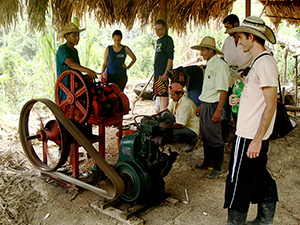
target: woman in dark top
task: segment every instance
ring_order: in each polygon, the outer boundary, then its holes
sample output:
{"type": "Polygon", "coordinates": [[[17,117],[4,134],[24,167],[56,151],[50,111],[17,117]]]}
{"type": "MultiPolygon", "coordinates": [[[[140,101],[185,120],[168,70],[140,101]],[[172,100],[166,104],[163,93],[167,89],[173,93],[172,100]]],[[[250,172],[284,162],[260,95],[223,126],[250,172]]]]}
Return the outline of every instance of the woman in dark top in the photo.
{"type": "Polygon", "coordinates": [[[113,33],[112,37],[114,42],[114,44],[107,47],[105,51],[104,57],[104,61],[102,67],[102,71],[104,72],[102,76],[102,82],[115,83],[119,86],[121,91],[123,92],[126,85],[128,79],[126,71],[134,64],[136,60],[136,56],[134,54],[130,49],[130,48],[121,44],[122,36],[122,34],[120,30],[115,30],[113,33]],[[125,61],[127,54],[132,59],[129,65],[127,66],[125,65],[125,61]]]}

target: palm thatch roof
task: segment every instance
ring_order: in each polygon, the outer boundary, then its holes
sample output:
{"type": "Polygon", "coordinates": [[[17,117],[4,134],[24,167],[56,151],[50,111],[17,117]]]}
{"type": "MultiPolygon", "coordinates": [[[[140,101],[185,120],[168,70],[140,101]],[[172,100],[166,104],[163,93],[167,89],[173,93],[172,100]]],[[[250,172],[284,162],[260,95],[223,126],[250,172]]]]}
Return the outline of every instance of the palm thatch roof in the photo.
{"type": "Polygon", "coordinates": [[[300,1],[298,0],[291,0],[287,1],[279,0],[259,0],[260,3],[264,5],[264,12],[266,16],[270,18],[271,21],[276,27],[284,20],[289,24],[297,25],[297,27],[300,23],[300,1]]]}
{"type": "Polygon", "coordinates": [[[150,0],[0,0],[0,26],[7,28],[14,24],[18,19],[18,12],[23,12],[27,13],[31,28],[43,29],[45,25],[45,17],[48,13],[52,18],[52,23],[58,30],[64,25],[72,21],[74,16],[81,19],[86,15],[91,15],[95,17],[101,27],[107,24],[123,23],[129,30],[138,19],[142,26],[151,23],[152,25],[156,19],[166,19],[169,27],[174,30],[179,31],[185,31],[187,24],[192,21],[196,24],[206,24],[211,19],[217,19],[221,20],[231,12],[233,4],[236,0],[150,0]]]}
{"type": "MultiPolygon", "coordinates": [[[[25,15],[27,14],[31,29],[36,28],[39,30],[43,30],[45,26],[46,14],[50,15],[52,19],[52,23],[58,30],[66,24],[72,21],[75,16],[81,19],[87,15],[91,15],[95,17],[101,27],[105,26],[106,24],[123,23],[127,29],[131,29],[134,23],[138,20],[141,22],[141,26],[148,24],[153,24],[156,19],[166,19],[170,29],[180,32],[185,31],[188,23],[193,22],[197,25],[200,24],[206,24],[212,19],[216,19],[221,22],[232,10],[233,4],[236,0],[0,0],[0,27],[8,28],[15,24],[18,20],[18,13],[25,15]]],[[[278,0],[258,0],[263,4],[266,15],[270,17],[272,22],[277,26],[283,18],[291,24],[299,24],[300,20],[300,7],[299,0],[292,0],[288,1],[278,0]]]]}

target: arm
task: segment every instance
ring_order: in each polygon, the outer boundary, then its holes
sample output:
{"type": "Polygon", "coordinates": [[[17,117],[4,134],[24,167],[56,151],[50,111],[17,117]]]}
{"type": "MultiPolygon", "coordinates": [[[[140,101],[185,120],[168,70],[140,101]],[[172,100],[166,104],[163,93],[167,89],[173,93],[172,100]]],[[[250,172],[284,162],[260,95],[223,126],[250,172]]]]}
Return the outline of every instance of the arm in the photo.
{"type": "Polygon", "coordinates": [[[130,48],[126,47],[125,50],[126,50],[126,54],[129,55],[129,56],[132,60],[128,66],[127,67],[124,63],[123,67],[127,69],[130,69],[132,65],[136,62],[136,57],[133,52],[132,52],[130,48]]]}
{"type": "Polygon", "coordinates": [[[212,120],[213,122],[217,123],[221,121],[222,111],[223,107],[227,97],[227,92],[222,90],[221,89],[221,93],[219,98],[219,102],[216,110],[213,115],[212,120]]]}
{"type": "Polygon", "coordinates": [[[102,83],[106,83],[107,81],[107,73],[106,69],[108,64],[108,61],[109,49],[108,46],[105,50],[104,56],[104,60],[103,62],[101,75],[100,80],[102,83]]]}
{"type": "Polygon", "coordinates": [[[94,72],[94,71],[87,68],[83,66],[82,66],[74,61],[72,58],[67,58],[64,60],[64,64],[65,63],[72,69],[77,70],[84,73],[87,73],[89,77],[93,78],[93,79],[97,77],[97,75],[101,75],[98,73],[94,72]]]}
{"type": "Polygon", "coordinates": [[[263,94],[266,102],[266,106],[263,112],[258,130],[254,138],[250,144],[247,152],[247,156],[251,158],[259,157],[259,153],[261,149],[261,146],[263,138],[268,129],[273,116],[276,109],[277,103],[277,88],[275,87],[264,87],[263,90],[263,94]]]}
{"type": "Polygon", "coordinates": [[[195,112],[195,114],[198,118],[200,115],[200,113],[201,103],[197,108],[195,112]]]}
{"type": "Polygon", "coordinates": [[[105,50],[104,57],[104,59],[102,67],[102,72],[104,72],[107,67],[108,63],[108,57],[109,51],[108,46],[105,50]]]}
{"type": "Polygon", "coordinates": [[[171,70],[173,64],[173,60],[172,59],[168,59],[166,68],[164,74],[162,76],[162,80],[165,81],[168,79],[167,73],[170,69],[171,70]]]}
{"type": "Polygon", "coordinates": [[[156,114],[152,115],[154,117],[159,116],[163,113],[165,112],[169,112],[169,113],[171,112],[167,109],[169,108],[167,108],[161,111],[156,114]]]}

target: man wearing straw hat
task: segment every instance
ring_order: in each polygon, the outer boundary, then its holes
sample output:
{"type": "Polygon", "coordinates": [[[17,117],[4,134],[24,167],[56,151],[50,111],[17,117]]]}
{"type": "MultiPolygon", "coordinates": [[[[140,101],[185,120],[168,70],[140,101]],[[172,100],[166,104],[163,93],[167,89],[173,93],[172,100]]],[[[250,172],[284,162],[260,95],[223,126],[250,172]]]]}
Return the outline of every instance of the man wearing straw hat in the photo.
{"type": "MultiPolygon", "coordinates": [[[[58,39],[63,37],[66,39],[66,43],[60,46],[56,54],[56,61],[57,77],[64,71],[68,69],[71,69],[79,71],[85,73],[87,73],[89,77],[93,78],[93,79],[97,77],[101,73],[97,73],[85,67],[80,65],[80,62],[77,49],[73,46],[78,45],[80,37],[80,33],[86,29],[78,29],[78,27],[73,23],[71,23],[62,28],[58,35],[58,39]]],[[[60,94],[60,98],[63,99],[65,98],[65,93],[61,91],[60,94]]],[[[68,81],[64,79],[63,83],[68,86],[68,81]]]]}
{"type": "MultiPolygon", "coordinates": [[[[230,69],[230,76],[228,96],[223,108],[222,119],[221,125],[222,129],[223,136],[225,143],[228,141],[229,132],[230,128],[230,122],[232,117],[233,117],[235,124],[237,119],[237,115],[232,113],[232,109],[229,103],[229,96],[232,92],[233,86],[239,78],[244,76],[242,75],[247,75],[248,70],[250,65],[252,61],[252,55],[248,52],[244,52],[242,46],[238,44],[238,37],[237,33],[230,33],[226,38],[222,46],[221,50],[224,54],[224,60],[227,62],[230,69]]],[[[229,14],[231,15],[226,16],[223,22],[224,27],[226,31],[231,28],[239,26],[240,22],[238,16],[234,14],[229,14]]]]}
{"type": "Polygon", "coordinates": [[[213,170],[204,178],[211,179],[215,179],[222,176],[222,169],[224,154],[224,141],[222,137],[221,123],[221,118],[223,106],[227,97],[227,93],[229,84],[229,68],[226,62],[216,55],[219,54],[223,54],[216,48],[215,39],[209,36],[207,36],[202,39],[201,44],[190,47],[193,49],[200,50],[200,53],[204,60],[207,60],[207,65],[205,73],[202,92],[198,99],[202,102],[196,111],[196,115],[200,117],[200,134],[203,142],[204,154],[204,159],[202,164],[196,164],[195,168],[206,169],[213,166],[213,170]]]}
{"type": "Polygon", "coordinates": [[[228,208],[228,225],[245,223],[250,202],[258,204],[257,216],[255,220],[245,224],[272,224],[275,212],[276,204],[278,200],[277,187],[274,180],[266,169],[268,146],[268,139],[273,129],[276,111],[277,97],[277,84],[278,70],[276,61],[270,53],[264,48],[265,40],[275,45],[276,41],[274,33],[269,27],[265,25],[264,21],[257,17],[251,16],[246,18],[240,26],[228,30],[227,33],[238,32],[239,42],[243,47],[244,52],[248,52],[252,54],[254,60],[245,82],[245,86],[240,99],[233,99],[238,96],[231,95],[229,100],[231,105],[235,105],[239,101],[239,108],[236,132],[236,142],[231,154],[226,184],[224,208],[228,208]]]}

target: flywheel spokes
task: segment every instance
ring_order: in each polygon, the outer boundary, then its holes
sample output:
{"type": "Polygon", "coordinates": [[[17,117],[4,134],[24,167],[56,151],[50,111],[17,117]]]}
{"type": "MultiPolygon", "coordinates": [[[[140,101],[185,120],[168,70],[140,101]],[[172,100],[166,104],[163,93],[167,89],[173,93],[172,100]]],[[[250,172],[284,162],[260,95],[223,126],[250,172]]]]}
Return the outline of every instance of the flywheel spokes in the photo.
{"type": "Polygon", "coordinates": [[[55,99],[56,103],[59,107],[65,114],[68,118],[81,124],[85,123],[89,118],[91,111],[92,103],[91,96],[87,82],[83,76],[79,73],[75,71],[71,70],[67,70],[62,72],[58,78],[56,83],[55,94],[55,99]]]}
{"type": "Polygon", "coordinates": [[[33,165],[41,170],[46,171],[51,171],[55,170],[63,165],[66,161],[69,154],[69,136],[67,131],[56,119],[52,112],[46,107],[42,103],[35,101],[29,101],[23,108],[21,113],[20,120],[19,128],[20,134],[20,140],[23,146],[23,148],[27,156],[33,165]]]}

